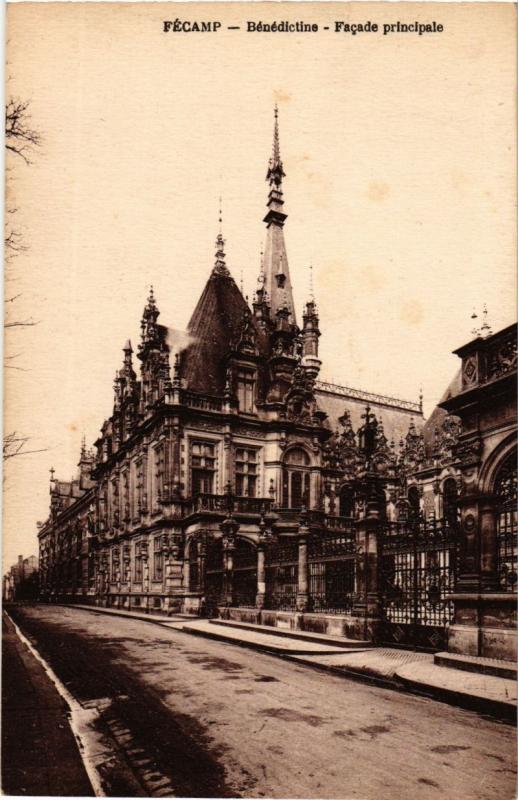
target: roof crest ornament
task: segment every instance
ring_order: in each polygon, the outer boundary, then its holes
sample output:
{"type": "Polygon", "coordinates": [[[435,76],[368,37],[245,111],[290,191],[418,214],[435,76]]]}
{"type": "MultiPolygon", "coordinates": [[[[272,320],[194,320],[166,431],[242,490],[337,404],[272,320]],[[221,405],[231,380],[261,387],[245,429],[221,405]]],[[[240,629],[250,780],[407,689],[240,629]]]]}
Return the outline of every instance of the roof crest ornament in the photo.
{"type": "Polygon", "coordinates": [[[218,233],[215,244],[216,251],[215,254],[215,262],[212,274],[215,275],[228,277],[230,274],[226,266],[224,249],[225,243],[222,232],[222,199],[220,195],[219,202],[218,229],[218,233]]]}

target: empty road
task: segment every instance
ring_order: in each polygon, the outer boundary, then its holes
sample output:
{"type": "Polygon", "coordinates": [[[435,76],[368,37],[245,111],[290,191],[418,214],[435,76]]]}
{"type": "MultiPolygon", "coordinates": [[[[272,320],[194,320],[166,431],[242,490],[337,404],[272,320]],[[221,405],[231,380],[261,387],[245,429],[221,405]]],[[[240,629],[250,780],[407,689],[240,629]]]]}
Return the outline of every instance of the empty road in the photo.
{"type": "Polygon", "coordinates": [[[86,708],[99,710],[95,733],[104,747],[101,773],[106,794],[152,796],[342,798],[424,800],[448,797],[454,800],[504,800],[513,798],[516,776],[513,727],[446,704],[345,679],[242,648],[204,639],[144,622],[56,606],[32,606],[10,610],[16,623],[48,662],[71,694],[86,708]]]}

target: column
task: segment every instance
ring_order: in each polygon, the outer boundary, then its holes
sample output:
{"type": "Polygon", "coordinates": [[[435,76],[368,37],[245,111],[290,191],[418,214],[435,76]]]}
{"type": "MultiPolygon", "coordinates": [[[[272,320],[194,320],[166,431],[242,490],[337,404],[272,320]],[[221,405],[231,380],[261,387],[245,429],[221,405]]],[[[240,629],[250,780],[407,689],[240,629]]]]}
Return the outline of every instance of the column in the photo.
{"type": "Polygon", "coordinates": [[[308,546],[307,539],[309,534],[309,530],[303,522],[299,527],[298,546],[298,579],[296,603],[297,611],[302,612],[306,611],[308,607],[309,597],[309,584],[308,561],[308,546]]]}
{"type": "Polygon", "coordinates": [[[264,608],[266,589],[266,579],[265,556],[265,545],[263,542],[259,542],[257,546],[257,584],[256,607],[260,609],[264,608]]]}
{"type": "Polygon", "coordinates": [[[233,602],[233,555],[235,547],[234,538],[228,537],[224,539],[224,574],[223,601],[226,606],[232,606],[233,602]]]}
{"type": "Polygon", "coordinates": [[[494,506],[494,498],[488,497],[480,501],[480,557],[481,579],[481,587],[482,591],[498,591],[499,587],[497,568],[497,536],[496,513],[494,506]]]}
{"type": "Polygon", "coordinates": [[[149,569],[148,546],[148,542],[142,542],[140,546],[141,548],[142,570],[142,589],[143,595],[141,604],[147,611],[149,607],[149,569]]]}

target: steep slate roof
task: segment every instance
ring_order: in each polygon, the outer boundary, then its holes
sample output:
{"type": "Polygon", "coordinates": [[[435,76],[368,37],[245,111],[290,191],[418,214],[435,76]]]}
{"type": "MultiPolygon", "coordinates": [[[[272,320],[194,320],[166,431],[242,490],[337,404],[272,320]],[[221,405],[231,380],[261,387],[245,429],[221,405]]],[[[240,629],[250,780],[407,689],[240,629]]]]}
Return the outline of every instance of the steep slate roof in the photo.
{"type": "Polygon", "coordinates": [[[244,315],[250,309],[231,275],[214,270],[210,276],[189,322],[188,331],[193,340],[181,356],[181,375],[187,388],[195,392],[218,395],[223,393],[225,385],[225,358],[231,349],[232,344],[239,336],[242,329],[244,315]]]}
{"type": "MultiPolygon", "coordinates": [[[[423,429],[424,442],[427,455],[430,455],[433,443],[435,428],[440,428],[444,420],[448,416],[448,412],[437,405],[428,419],[423,429]]],[[[440,400],[439,404],[458,394],[462,389],[461,369],[459,368],[440,400]]]]}
{"type": "Polygon", "coordinates": [[[343,415],[344,411],[349,411],[352,426],[355,432],[359,429],[364,422],[362,418],[367,402],[378,420],[382,419],[385,435],[390,443],[393,438],[397,448],[399,442],[406,436],[412,417],[418,431],[422,429],[424,422],[422,414],[418,409],[417,404],[400,402],[394,399],[378,397],[369,393],[363,393],[359,391],[349,394],[347,387],[337,387],[333,392],[332,385],[317,383],[316,396],[319,407],[328,415],[327,424],[334,430],[339,427],[338,419],[343,415]]]}

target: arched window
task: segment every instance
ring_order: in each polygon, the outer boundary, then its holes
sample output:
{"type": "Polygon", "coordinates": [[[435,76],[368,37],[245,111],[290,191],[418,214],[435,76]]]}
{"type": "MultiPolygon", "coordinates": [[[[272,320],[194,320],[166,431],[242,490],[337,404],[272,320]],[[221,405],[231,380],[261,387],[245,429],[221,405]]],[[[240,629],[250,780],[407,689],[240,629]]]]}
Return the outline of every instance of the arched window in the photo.
{"type": "Polygon", "coordinates": [[[458,493],[456,480],[453,478],[448,478],[443,485],[443,515],[446,522],[453,524],[457,521],[458,513],[457,505],[458,493]]]}
{"type": "Polygon", "coordinates": [[[310,459],[306,452],[301,448],[292,448],[286,454],[284,459],[283,474],[283,506],[286,508],[298,508],[309,505],[310,475],[309,469],[310,465],[310,459]]]}
{"type": "Polygon", "coordinates": [[[349,486],[344,486],[340,489],[339,502],[339,514],[343,517],[354,517],[354,489],[349,486]]]}
{"type": "Polygon", "coordinates": [[[515,456],[513,451],[505,460],[498,472],[494,486],[494,493],[497,498],[497,551],[498,571],[501,588],[507,591],[517,591],[517,510],[516,506],[517,498],[517,472],[515,456]]]}
{"type": "Polygon", "coordinates": [[[409,488],[408,493],[409,510],[410,518],[415,519],[419,518],[420,510],[420,500],[419,491],[417,487],[413,486],[409,488]]]}

